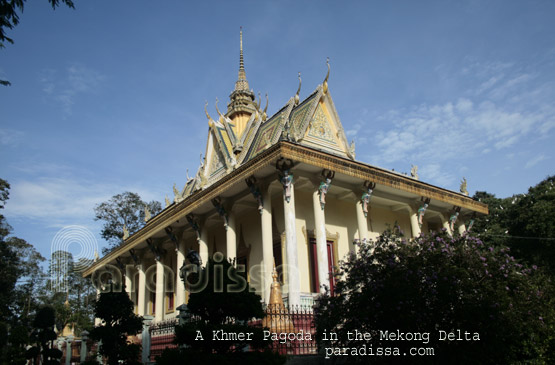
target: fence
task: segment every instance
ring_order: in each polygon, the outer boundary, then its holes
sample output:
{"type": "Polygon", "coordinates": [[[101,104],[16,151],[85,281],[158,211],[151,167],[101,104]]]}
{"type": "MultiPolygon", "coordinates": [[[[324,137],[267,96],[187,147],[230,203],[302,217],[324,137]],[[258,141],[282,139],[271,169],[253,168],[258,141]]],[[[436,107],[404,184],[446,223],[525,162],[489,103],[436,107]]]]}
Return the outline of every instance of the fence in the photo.
{"type": "Polygon", "coordinates": [[[173,319],[161,322],[151,325],[149,329],[151,339],[150,358],[152,362],[156,357],[161,355],[165,348],[175,348],[178,346],[174,343],[175,331],[174,333],[175,327],[178,323],[178,319],[173,319]]]}
{"type": "MultiPolygon", "coordinates": [[[[82,339],[78,339],[71,342],[71,358],[70,362],[73,364],[79,364],[81,356],[82,339]]],[[[86,339],[86,347],[87,351],[85,357],[86,360],[91,360],[96,358],[98,344],[90,339],[86,339]]],[[[61,347],[63,355],[60,361],[61,364],[65,364],[67,355],[67,347],[64,343],[61,347]]]]}
{"type": "MultiPolygon", "coordinates": [[[[315,336],[316,332],[314,324],[313,310],[311,306],[296,306],[289,308],[278,305],[270,305],[265,309],[266,315],[263,319],[249,322],[249,325],[256,327],[264,327],[269,329],[271,336],[267,339],[270,341],[269,348],[284,355],[308,355],[317,353],[317,345],[315,336]]],[[[149,330],[151,338],[151,342],[150,357],[151,361],[161,354],[165,348],[176,348],[177,346],[174,342],[175,333],[174,330],[177,323],[177,319],[173,319],[151,325],[149,330]]]]}

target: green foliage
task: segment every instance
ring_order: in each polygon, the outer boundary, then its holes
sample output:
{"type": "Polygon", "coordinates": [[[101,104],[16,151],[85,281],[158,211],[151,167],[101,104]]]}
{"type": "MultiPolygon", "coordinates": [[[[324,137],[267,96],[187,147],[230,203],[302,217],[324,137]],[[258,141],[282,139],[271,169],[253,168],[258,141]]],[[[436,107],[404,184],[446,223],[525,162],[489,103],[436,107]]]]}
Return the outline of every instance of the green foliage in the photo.
{"type": "Polygon", "coordinates": [[[27,350],[27,358],[30,359],[35,358],[40,355],[42,356],[42,362],[46,364],[60,364],[59,360],[62,356],[62,352],[57,349],[53,348],[53,343],[57,336],[54,330],[56,317],[56,313],[53,307],[49,306],[42,306],[37,312],[33,322],[33,331],[31,334],[31,341],[36,345],[27,350]]]}
{"type": "MultiPolygon", "coordinates": [[[[29,316],[38,306],[36,299],[36,291],[40,285],[43,274],[40,264],[44,259],[31,244],[20,238],[9,236],[12,229],[6,221],[4,216],[0,214],[0,293],[0,320],[10,324],[30,324],[29,316]]],[[[0,179],[0,210],[4,207],[5,203],[9,197],[9,191],[10,185],[4,180],[0,179]]]]}
{"type": "Polygon", "coordinates": [[[145,216],[144,208],[147,207],[153,216],[159,213],[162,209],[160,203],[156,201],[144,202],[138,194],[130,192],[123,192],[125,193],[115,195],[108,201],[101,203],[94,208],[95,214],[95,220],[100,220],[104,222],[103,228],[100,235],[109,242],[110,247],[102,249],[104,254],[123,243],[123,229],[125,225],[129,232],[133,233],[139,230],[145,224],[144,220],[145,216]]]}
{"type": "MultiPolygon", "coordinates": [[[[13,39],[7,36],[4,29],[11,29],[19,23],[19,16],[18,12],[23,12],[26,0],[0,0],[0,48],[4,48],[4,42],[6,41],[13,44],[13,39]]],[[[59,6],[60,2],[66,4],[69,8],[74,8],[74,4],[72,0],[48,0],[54,9],[59,6]]]]}
{"type": "MultiPolygon", "coordinates": [[[[14,43],[13,39],[6,35],[6,29],[11,29],[19,23],[19,16],[18,12],[23,12],[26,0],[0,0],[0,49],[5,47],[4,42],[14,43]]],[[[60,3],[60,2],[65,4],[69,7],[73,9],[74,5],[72,0],[48,0],[54,10],[60,3]]],[[[0,85],[5,86],[11,86],[10,82],[6,80],[0,80],[0,85]]]]}
{"type": "Polygon", "coordinates": [[[215,364],[284,364],[285,358],[269,351],[260,351],[269,345],[269,341],[263,341],[263,328],[250,326],[246,323],[256,318],[262,318],[264,314],[260,296],[253,292],[246,281],[240,276],[235,267],[223,259],[223,255],[216,253],[215,260],[211,259],[199,274],[190,274],[187,280],[191,283],[206,283],[201,290],[190,294],[188,305],[188,313],[185,319],[185,323],[175,327],[176,343],[186,347],[178,349],[168,350],[157,360],[157,364],[179,364],[192,363],[215,364]],[[220,330],[229,333],[252,333],[251,340],[214,340],[212,332],[220,330]],[[259,351],[244,352],[248,347],[252,350],[259,351]],[[196,340],[201,333],[203,340],[196,340]]]}
{"type": "Polygon", "coordinates": [[[142,328],[142,317],[135,315],[133,309],[133,304],[126,292],[109,292],[105,293],[101,293],[99,298],[94,305],[95,316],[101,319],[102,324],[91,330],[89,337],[96,341],[103,341],[99,349],[99,353],[108,358],[108,364],[117,364],[122,361],[127,364],[133,364],[137,363],[140,356],[140,345],[129,343],[126,337],[136,335],[142,328]]]}
{"type": "MultiPolygon", "coordinates": [[[[492,247],[474,237],[466,236],[451,238],[444,231],[420,237],[410,243],[399,234],[388,229],[374,242],[361,245],[357,256],[351,255],[341,266],[341,276],[336,285],[334,298],[327,294],[318,299],[315,314],[317,333],[321,334],[324,330],[336,332],[339,337],[338,345],[348,347],[360,347],[362,342],[349,340],[347,332],[355,330],[372,333],[372,346],[377,347],[400,347],[402,354],[414,346],[435,347],[434,361],[445,363],[507,363],[531,361],[546,363],[554,361],[555,345],[555,293],[553,283],[540,270],[523,266],[510,256],[508,247],[492,247]],[[430,343],[424,345],[420,342],[380,340],[380,330],[425,333],[430,333],[430,343]],[[449,332],[459,330],[479,333],[480,341],[439,341],[438,329],[449,332]]],[[[430,362],[430,357],[411,358],[411,362],[430,362]]],[[[330,344],[319,338],[321,345],[330,344]]],[[[365,357],[356,360],[369,361],[365,357]]]]}
{"type": "Polygon", "coordinates": [[[477,218],[472,230],[484,241],[496,245],[508,245],[516,257],[524,260],[529,263],[544,267],[555,279],[555,176],[550,176],[533,187],[529,187],[528,193],[515,195],[509,198],[500,199],[491,194],[484,192],[477,192],[474,197],[487,204],[491,214],[477,218]]]}
{"type": "Polygon", "coordinates": [[[49,303],[56,309],[57,315],[57,328],[64,328],[67,324],[71,323],[74,327],[75,334],[79,334],[83,330],[89,330],[93,327],[94,311],[93,305],[96,297],[96,291],[90,279],[82,277],[81,272],[75,268],[75,263],[73,259],[72,254],[66,251],[54,251],[51,256],[48,279],[46,283],[45,291],[41,300],[49,303]]]}

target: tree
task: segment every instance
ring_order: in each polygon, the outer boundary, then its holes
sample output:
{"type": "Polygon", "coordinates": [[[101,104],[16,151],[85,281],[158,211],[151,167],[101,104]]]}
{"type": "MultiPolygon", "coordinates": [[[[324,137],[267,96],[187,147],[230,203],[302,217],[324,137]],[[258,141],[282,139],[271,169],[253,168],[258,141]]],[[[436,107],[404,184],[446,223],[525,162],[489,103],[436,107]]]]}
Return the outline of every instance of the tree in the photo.
{"type": "Polygon", "coordinates": [[[216,253],[199,274],[189,274],[187,282],[192,290],[187,307],[187,312],[182,325],[175,326],[176,343],[181,345],[182,349],[166,350],[160,358],[156,359],[157,364],[183,364],[187,363],[220,364],[237,364],[241,363],[250,364],[281,364],[285,361],[280,355],[265,351],[244,352],[247,347],[257,350],[265,349],[270,341],[263,341],[263,329],[259,327],[248,326],[248,321],[258,318],[262,318],[265,314],[261,302],[260,296],[251,291],[250,286],[242,276],[237,272],[236,268],[223,258],[222,253],[216,253]],[[221,330],[227,333],[253,333],[251,340],[241,339],[218,340],[213,337],[213,332],[221,330]]]}
{"type": "Polygon", "coordinates": [[[496,245],[507,244],[512,250],[515,257],[526,260],[529,264],[543,266],[555,277],[555,223],[555,176],[550,176],[528,190],[527,194],[518,194],[508,198],[500,199],[491,194],[484,192],[477,192],[474,198],[488,204],[490,214],[476,219],[473,229],[483,241],[496,245]]]}
{"type": "Polygon", "coordinates": [[[49,278],[46,282],[42,299],[42,301],[50,303],[55,309],[57,313],[57,318],[56,325],[60,330],[70,323],[73,327],[76,334],[80,333],[83,330],[90,330],[93,325],[93,314],[94,310],[93,306],[96,295],[96,292],[90,280],[82,277],[81,272],[76,270],[72,254],[66,251],[54,251],[51,256],[49,272],[49,278]]]}
{"type": "MultiPolygon", "coordinates": [[[[36,308],[36,304],[33,300],[36,296],[36,290],[39,286],[43,276],[43,273],[40,265],[45,259],[37,252],[33,246],[22,239],[16,237],[10,236],[12,229],[2,214],[0,214],[0,289],[2,293],[0,297],[0,321],[5,321],[9,323],[15,323],[29,325],[28,315],[36,308]]],[[[2,209],[9,197],[9,191],[10,185],[4,180],[0,179],[0,209],[2,209]]]]}
{"type": "MultiPolygon", "coordinates": [[[[5,48],[4,42],[14,43],[13,39],[7,36],[4,28],[11,29],[19,23],[19,18],[18,11],[23,12],[26,0],[0,0],[0,48],[5,48]]],[[[74,4],[72,0],[48,0],[54,10],[60,3],[60,2],[65,4],[74,10],[74,4]]],[[[0,85],[9,86],[11,82],[4,80],[0,80],[0,85]]]]}
{"type": "MultiPolygon", "coordinates": [[[[435,357],[410,357],[410,362],[477,363],[553,362],[555,350],[555,293],[553,283],[540,270],[522,265],[510,255],[507,247],[495,247],[484,244],[480,239],[466,235],[452,238],[444,231],[421,236],[413,241],[407,241],[397,232],[388,229],[374,242],[361,245],[357,255],[351,255],[341,266],[341,276],[335,287],[336,296],[331,296],[327,293],[319,298],[315,310],[315,320],[318,334],[331,331],[338,334],[338,340],[330,346],[359,348],[363,343],[348,336],[356,331],[370,333],[372,340],[368,345],[376,349],[380,347],[398,347],[401,355],[416,346],[432,347],[435,351],[435,357]],[[448,333],[460,330],[471,333],[470,341],[440,341],[440,329],[448,333]],[[385,339],[382,331],[398,332],[411,334],[420,341],[393,341],[385,339]],[[428,333],[429,339],[419,336],[428,333]],[[479,341],[473,339],[478,332],[479,341]]],[[[395,358],[371,356],[357,359],[364,361],[406,362],[408,357],[400,356],[395,358]]],[[[320,344],[326,348],[331,344],[320,337],[320,344]]]]}
{"type": "Polygon", "coordinates": [[[130,233],[134,233],[144,225],[145,211],[146,206],[153,216],[159,213],[162,209],[160,203],[156,201],[152,201],[148,203],[142,201],[138,194],[130,192],[123,192],[125,193],[115,195],[108,201],[101,203],[94,208],[96,217],[95,220],[100,220],[104,222],[103,228],[100,235],[109,242],[109,248],[103,248],[103,253],[105,254],[122,244],[124,235],[123,231],[124,225],[130,233]]]}
{"type": "Polygon", "coordinates": [[[57,336],[54,330],[56,313],[54,309],[50,306],[43,306],[38,310],[33,323],[33,331],[31,335],[31,340],[36,345],[27,350],[27,359],[36,359],[37,356],[41,355],[43,364],[60,364],[59,360],[63,354],[59,349],[53,347],[53,343],[57,336]]]}
{"type": "Polygon", "coordinates": [[[132,336],[137,334],[142,328],[142,317],[135,315],[133,309],[133,303],[126,292],[111,292],[101,293],[98,299],[94,305],[95,316],[101,320],[102,324],[91,330],[89,337],[96,341],[102,341],[99,351],[100,354],[108,358],[108,364],[117,364],[121,361],[127,364],[139,364],[140,350],[140,345],[131,343],[127,340],[127,336],[132,336]]]}
{"type": "Polygon", "coordinates": [[[527,193],[520,195],[514,200],[513,209],[509,210],[508,215],[508,231],[511,237],[510,245],[516,254],[529,262],[546,267],[555,278],[555,176],[550,176],[533,187],[530,187],[527,193]]]}

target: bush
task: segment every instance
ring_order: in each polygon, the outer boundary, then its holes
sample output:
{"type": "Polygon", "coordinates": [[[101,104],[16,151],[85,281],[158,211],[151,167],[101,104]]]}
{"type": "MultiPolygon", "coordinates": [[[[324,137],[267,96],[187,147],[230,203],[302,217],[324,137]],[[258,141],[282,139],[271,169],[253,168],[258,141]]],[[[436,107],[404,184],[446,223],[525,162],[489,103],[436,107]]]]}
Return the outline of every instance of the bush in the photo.
{"type": "MultiPolygon", "coordinates": [[[[348,337],[348,332],[369,332],[372,339],[367,345],[376,349],[380,347],[398,347],[400,354],[408,354],[411,347],[434,347],[435,357],[410,357],[409,362],[502,363],[522,362],[533,360],[546,363],[554,361],[555,297],[552,282],[537,267],[527,268],[513,258],[506,247],[490,247],[475,237],[465,236],[453,238],[442,232],[419,236],[415,241],[406,241],[398,231],[388,230],[374,242],[361,245],[357,256],[351,255],[341,265],[341,276],[336,285],[334,298],[327,293],[318,299],[314,314],[318,333],[335,332],[339,337],[332,346],[359,347],[364,343],[348,337]],[[385,331],[396,332],[403,333],[430,334],[429,344],[423,341],[391,341],[379,336],[385,331]],[[439,340],[440,330],[458,335],[457,330],[470,333],[470,340],[439,340]]],[[[389,358],[372,356],[364,357],[351,358],[360,361],[408,362],[406,357],[389,358]]],[[[319,343],[323,346],[331,345],[320,336],[319,343]]]]}

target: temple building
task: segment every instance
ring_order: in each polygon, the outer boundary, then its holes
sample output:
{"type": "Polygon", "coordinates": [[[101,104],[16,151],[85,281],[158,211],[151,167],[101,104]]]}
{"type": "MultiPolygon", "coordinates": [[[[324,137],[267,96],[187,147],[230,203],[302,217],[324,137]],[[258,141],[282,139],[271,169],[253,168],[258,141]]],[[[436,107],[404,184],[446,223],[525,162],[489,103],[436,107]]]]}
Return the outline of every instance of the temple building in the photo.
{"type": "Polygon", "coordinates": [[[146,222],[143,228],[129,236],[125,235],[123,244],[95,262],[84,272],[84,276],[98,277],[105,269],[120,275],[139,315],[152,314],[157,321],[176,317],[176,307],[187,301],[187,293],[179,272],[190,250],[198,252],[203,266],[217,251],[245,268],[245,277],[267,303],[269,299],[274,262],[278,270],[284,301],[290,305],[309,305],[325,285],[333,291],[334,275],[338,262],[350,252],[356,253],[356,242],[375,238],[389,226],[399,225],[407,237],[417,237],[420,233],[444,228],[450,233],[468,231],[476,214],[488,214],[487,206],[470,198],[464,180],[459,193],[419,181],[416,166],[408,175],[370,165],[356,159],[354,144],[349,143],[334,105],[328,83],[330,67],[322,83],[304,101],[299,99],[300,88],[273,116],[267,116],[267,97],[264,109],[249,86],[246,76],[241,35],[240,57],[238,77],[225,113],[221,113],[216,103],[217,116],[211,117],[205,107],[208,129],[206,149],[196,175],[185,182],[182,191],[174,186],[174,198],[171,203],[166,197],[166,208],[146,222]]]}

